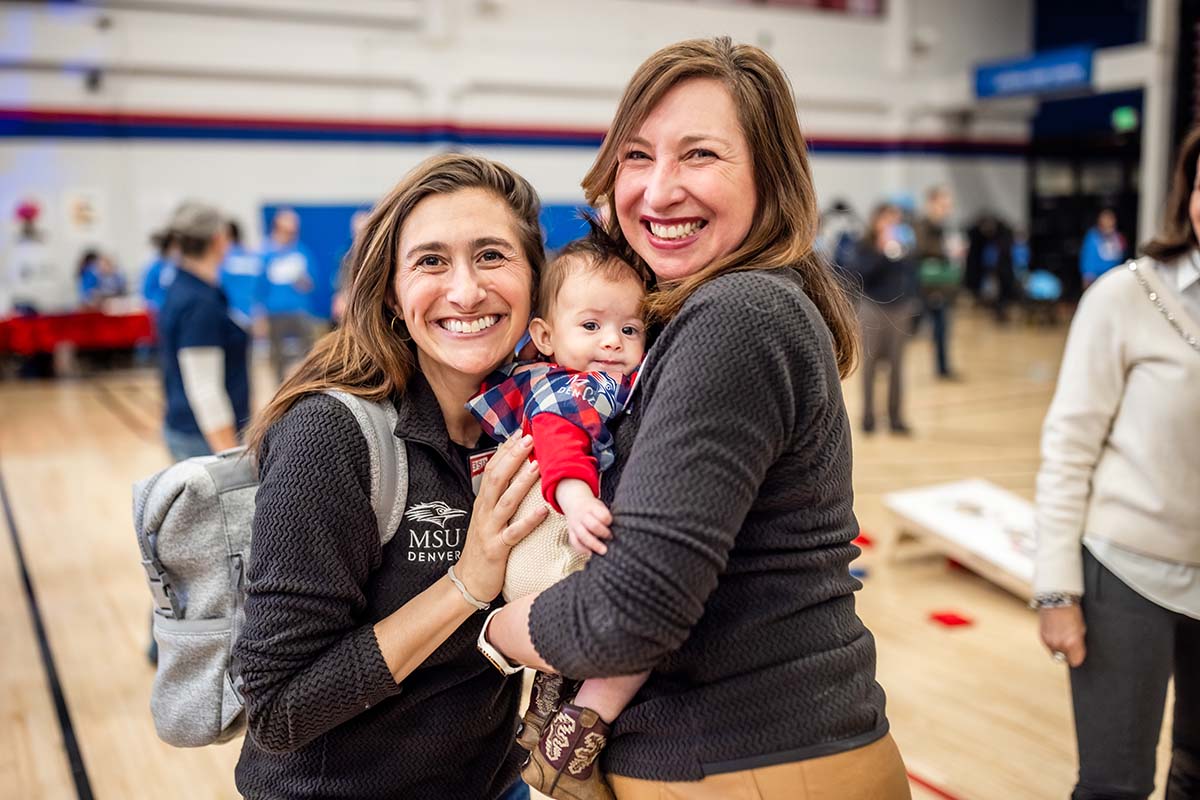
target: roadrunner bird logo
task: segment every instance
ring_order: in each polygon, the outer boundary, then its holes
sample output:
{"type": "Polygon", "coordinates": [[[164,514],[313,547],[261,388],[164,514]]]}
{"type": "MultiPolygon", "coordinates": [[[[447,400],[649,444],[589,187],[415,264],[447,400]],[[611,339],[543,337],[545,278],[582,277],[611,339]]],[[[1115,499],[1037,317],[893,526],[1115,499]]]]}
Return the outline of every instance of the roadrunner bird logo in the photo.
{"type": "Polygon", "coordinates": [[[411,521],[420,522],[430,522],[441,528],[445,528],[447,520],[468,516],[466,511],[453,508],[442,501],[432,501],[410,507],[405,513],[405,518],[411,521]]]}

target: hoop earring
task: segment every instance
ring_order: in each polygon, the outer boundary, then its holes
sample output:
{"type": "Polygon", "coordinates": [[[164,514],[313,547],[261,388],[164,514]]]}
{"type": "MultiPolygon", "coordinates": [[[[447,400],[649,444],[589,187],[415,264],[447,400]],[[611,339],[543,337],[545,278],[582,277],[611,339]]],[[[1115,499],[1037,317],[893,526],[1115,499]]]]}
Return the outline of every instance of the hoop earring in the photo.
{"type": "MultiPolygon", "coordinates": [[[[396,331],[396,323],[399,318],[398,315],[394,315],[390,323],[390,327],[394,335],[396,335],[403,343],[409,343],[412,341],[411,336],[406,336],[403,334],[396,331]]],[[[404,327],[402,323],[402,328],[404,327]]]]}

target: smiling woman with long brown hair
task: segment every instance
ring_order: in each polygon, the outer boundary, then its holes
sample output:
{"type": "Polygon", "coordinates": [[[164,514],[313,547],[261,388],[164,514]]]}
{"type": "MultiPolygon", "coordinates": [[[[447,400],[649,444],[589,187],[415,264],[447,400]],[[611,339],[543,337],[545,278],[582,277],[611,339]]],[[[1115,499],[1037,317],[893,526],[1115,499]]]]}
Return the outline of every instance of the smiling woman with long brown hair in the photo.
{"type": "Polygon", "coordinates": [[[477,612],[500,593],[508,552],[545,514],[509,521],[537,476],[529,440],[511,439],[491,460],[475,493],[470,462],[491,446],[464,405],[486,375],[510,358],[528,320],[537,276],[543,261],[536,194],[528,183],[504,166],[470,155],[445,155],[418,164],[373,211],[354,249],[352,287],[342,327],[322,340],[269,404],[250,439],[260,465],[244,626],[235,646],[250,728],[236,772],[238,790],[248,798],[345,797],[506,798],[519,767],[512,752],[520,680],[496,674],[473,648],[483,617],[477,612]],[[339,390],[391,405],[407,457],[407,507],[437,507],[438,514],[408,515],[394,539],[383,546],[370,496],[372,460],[350,409],[322,391],[339,390]]]}
{"type": "MultiPolygon", "coordinates": [[[[853,310],[831,267],[812,250],[817,226],[817,199],[789,85],[780,67],[761,49],[717,39],[676,43],[651,56],[632,77],[584,189],[593,204],[604,198],[611,232],[659,282],[649,307],[665,325],[647,356],[629,414],[616,427],[617,463],[603,490],[613,512],[608,553],[539,595],[507,605],[484,630],[485,639],[515,661],[581,678],[653,671],[640,693],[615,720],[602,763],[617,798],[907,798],[904,764],[888,732],[883,691],[875,680],[875,641],[854,611],[854,593],[862,586],[848,571],[858,530],[852,503],[850,430],[839,382],[853,364],[857,348],[853,310]]],[[[576,773],[595,758],[596,727],[579,723],[593,718],[569,703],[550,721],[524,775],[537,788],[576,791],[576,773]]],[[[612,709],[597,707],[598,718],[613,723],[612,709]]]]}

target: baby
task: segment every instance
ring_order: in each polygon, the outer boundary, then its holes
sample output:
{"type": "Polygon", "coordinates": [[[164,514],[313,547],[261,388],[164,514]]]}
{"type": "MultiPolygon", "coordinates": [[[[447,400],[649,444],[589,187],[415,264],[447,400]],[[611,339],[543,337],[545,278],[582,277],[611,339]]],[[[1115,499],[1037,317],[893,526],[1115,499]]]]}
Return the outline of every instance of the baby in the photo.
{"type": "MultiPolygon", "coordinates": [[[[644,281],[595,227],[591,234],[566,246],[542,273],[535,315],[528,328],[533,344],[549,361],[517,363],[496,372],[469,406],[485,430],[499,440],[523,432],[532,432],[541,479],[522,505],[545,502],[556,512],[511,551],[503,596],[509,600],[544,589],[584,565],[591,553],[605,554],[612,514],[599,498],[599,473],[613,463],[612,438],[605,425],[624,410],[645,350],[645,326],[642,312],[644,281]]],[[[529,705],[517,741],[532,753],[522,775],[529,785],[552,798],[613,798],[596,762],[612,722],[644,683],[647,674],[584,680],[573,700],[570,695],[577,685],[561,675],[536,673],[529,705]]]]}

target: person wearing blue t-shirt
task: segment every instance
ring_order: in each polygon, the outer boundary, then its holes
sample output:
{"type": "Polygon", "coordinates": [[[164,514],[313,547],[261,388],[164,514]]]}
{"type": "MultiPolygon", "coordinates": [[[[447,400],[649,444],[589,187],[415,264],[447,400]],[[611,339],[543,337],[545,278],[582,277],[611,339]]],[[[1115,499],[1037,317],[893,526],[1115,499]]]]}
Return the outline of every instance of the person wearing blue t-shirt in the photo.
{"type": "Polygon", "coordinates": [[[228,247],[226,221],[214,207],[199,202],[186,202],[175,212],[170,228],[178,238],[181,257],[177,277],[168,290],[158,322],[160,349],[166,405],[164,435],[168,449],[176,460],[218,452],[235,447],[251,413],[247,357],[248,334],[230,316],[227,299],[219,284],[219,271],[228,247]]]}
{"type": "Polygon", "coordinates": [[[331,287],[332,291],[331,304],[332,323],[339,326],[345,312],[350,286],[353,280],[353,268],[352,263],[354,244],[365,228],[369,215],[369,210],[361,209],[353,213],[350,222],[350,231],[351,235],[338,269],[334,271],[331,277],[331,287]]]}
{"type": "Polygon", "coordinates": [[[95,250],[87,250],[81,258],[78,273],[81,306],[90,307],[98,306],[103,300],[125,295],[127,291],[126,279],[109,257],[95,250]]]}
{"type": "Polygon", "coordinates": [[[142,288],[142,295],[149,310],[156,315],[161,311],[168,289],[176,277],[179,257],[175,236],[169,231],[155,235],[152,239],[158,250],[157,256],[147,267],[143,275],[142,288]]]}
{"type": "Polygon", "coordinates": [[[300,224],[298,215],[291,209],[280,209],[273,218],[270,240],[263,254],[263,269],[257,285],[256,301],[257,313],[266,319],[270,358],[278,380],[282,382],[290,369],[307,355],[316,338],[316,321],[310,311],[310,297],[314,288],[314,260],[311,253],[298,239],[300,224]]]}
{"type": "Polygon", "coordinates": [[[1085,289],[1102,274],[1123,262],[1126,254],[1126,241],[1117,228],[1117,219],[1113,209],[1104,209],[1098,215],[1097,224],[1086,233],[1080,252],[1080,271],[1085,289]]]}
{"type": "Polygon", "coordinates": [[[231,220],[227,225],[227,233],[230,243],[229,249],[220,269],[220,284],[228,299],[232,316],[245,330],[251,330],[255,307],[257,286],[262,272],[262,256],[248,250],[242,246],[240,228],[237,223],[231,220]]]}

